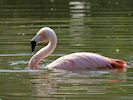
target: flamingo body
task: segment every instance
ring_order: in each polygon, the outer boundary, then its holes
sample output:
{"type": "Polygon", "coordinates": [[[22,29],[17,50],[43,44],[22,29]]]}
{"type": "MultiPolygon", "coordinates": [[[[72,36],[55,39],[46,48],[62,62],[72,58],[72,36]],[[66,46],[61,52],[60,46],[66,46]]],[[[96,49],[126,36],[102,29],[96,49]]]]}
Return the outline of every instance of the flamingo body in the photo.
{"type": "Polygon", "coordinates": [[[55,68],[56,69],[63,69],[67,70],[80,69],[124,69],[126,67],[126,63],[125,62],[121,60],[113,59],[102,56],[98,54],[86,52],[80,52],[78,53],[74,53],[67,55],[64,56],[59,58],[48,65],[47,64],[46,68],[51,69],[55,68]]]}
{"type": "MultiPolygon", "coordinates": [[[[126,69],[127,65],[125,61],[121,60],[114,59],[106,57],[103,56],[98,54],[87,52],[81,52],[77,53],[74,53],[67,55],[64,56],[59,58],[48,65],[44,68],[51,69],[62,69],[66,70],[83,69],[126,69]]],[[[43,59],[47,57],[53,52],[56,47],[57,42],[57,38],[55,33],[52,29],[48,27],[45,27],[41,29],[37,33],[33,38],[31,41],[32,47],[32,51],[34,51],[35,44],[44,41],[49,41],[48,45],[45,47],[41,49],[34,55],[31,58],[28,65],[31,69],[39,69],[39,64],[43,59]]]]}

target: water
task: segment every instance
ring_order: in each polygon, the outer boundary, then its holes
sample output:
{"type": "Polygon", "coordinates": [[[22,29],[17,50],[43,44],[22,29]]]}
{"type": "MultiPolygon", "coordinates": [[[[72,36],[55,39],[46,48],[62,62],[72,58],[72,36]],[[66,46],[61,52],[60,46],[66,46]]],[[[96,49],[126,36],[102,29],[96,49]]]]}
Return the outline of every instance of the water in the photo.
{"type": "MultiPolygon", "coordinates": [[[[133,49],[132,45],[133,43],[132,38],[133,40],[133,17],[132,19],[133,14],[132,9],[133,11],[132,0],[64,0],[32,0],[32,2],[29,0],[19,0],[19,2],[16,0],[1,0],[0,5],[0,100],[55,100],[87,100],[91,99],[93,100],[101,98],[103,100],[132,100],[133,96],[133,76],[132,78],[133,70],[133,57],[132,53],[133,49]],[[123,59],[128,62],[128,67],[127,72],[107,71],[108,70],[98,71],[83,70],[78,71],[42,70],[38,70],[34,71],[28,69],[27,64],[29,60],[32,55],[30,45],[30,40],[40,28],[45,26],[49,26],[55,30],[58,37],[58,43],[57,47],[52,55],[41,62],[41,67],[43,67],[57,58],[64,55],[75,52],[84,51],[95,52],[107,56],[114,58],[123,59]]],[[[36,51],[42,47],[47,44],[39,44],[36,49],[36,51]]]]}

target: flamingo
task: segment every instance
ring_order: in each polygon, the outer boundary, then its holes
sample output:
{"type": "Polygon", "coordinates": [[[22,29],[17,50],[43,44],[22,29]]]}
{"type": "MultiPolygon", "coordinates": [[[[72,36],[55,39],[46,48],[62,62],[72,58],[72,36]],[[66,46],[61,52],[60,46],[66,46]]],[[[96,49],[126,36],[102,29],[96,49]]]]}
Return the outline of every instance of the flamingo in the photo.
{"type": "MultiPolygon", "coordinates": [[[[87,52],[76,52],[78,53],[74,53],[63,56],[54,61],[46,66],[44,67],[47,69],[58,69],[67,70],[84,69],[121,69],[123,70],[127,68],[127,63],[125,61],[116,59],[109,58],[95,53],[87,52]]],[[[47,57],[53,52],[56,47],[57,43],[57,37],[53,29],[52,29],[48,27],[42,27],[37,33],[31,40],[31,44],[32,52],[33,52],[37,43],[49,41],[48,45],[47,46],[42,48],[37,52],[33,55],[29,61],[28,65],[30,69],[40,69],[39,64],[43,59],[47,57]]]]}

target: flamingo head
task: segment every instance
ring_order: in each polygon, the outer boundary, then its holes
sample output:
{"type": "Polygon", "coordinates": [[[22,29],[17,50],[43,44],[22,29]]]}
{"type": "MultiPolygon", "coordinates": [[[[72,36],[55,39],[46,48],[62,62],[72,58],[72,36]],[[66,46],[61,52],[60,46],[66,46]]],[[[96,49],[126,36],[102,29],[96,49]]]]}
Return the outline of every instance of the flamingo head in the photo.
{"type": "Polygon", "coordinates": [[[41,28],[31,40],[31,48],[33,53],[37,43],[40,43],[49,41],[51,34],[55,33],[54,32],[51,28],[47,27],[43,27],[45,28],[41,28]]]}

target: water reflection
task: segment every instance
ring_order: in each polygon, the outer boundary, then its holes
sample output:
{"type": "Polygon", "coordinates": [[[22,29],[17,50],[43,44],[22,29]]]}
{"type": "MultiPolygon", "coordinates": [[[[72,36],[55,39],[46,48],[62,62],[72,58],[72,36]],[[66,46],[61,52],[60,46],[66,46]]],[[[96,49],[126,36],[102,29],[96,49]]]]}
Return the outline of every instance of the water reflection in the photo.
{"type": "MultiPolygon", "coordinates": [[[[73,1],[69,2],[70,15],[71,15],[69,28],[69,32],[70,36],[74,39],[73,40],[69,42],[73,43],[71,45],[75,47],[78,47],[85,46],[83,41],[84,41],[83,37],[82,36],[83,34],[87,34],[87,32],[90,33],[87,31],[86,32],[86,28],[88,30],[91,30],[89,26],[87,25],[85,25],[85,21],[86,17],[89,17],[86,19],[90,20],[88,19],[92,20],[91,19],[89,16],[89,14],[91,15],[90,10],[91,12],[91,6],[89,5],[91,5],[88,1],[87,3],[82,1],[73,1]],[[87,16],[86,15],[86,13],[89,13],[87,16]]],[[[75,50],[75,52],[77,51],[81,51],[79,50],[75,50]]]]}
{"type": "MultiPolygon", "coordinates": [[[[69,99],[73,100],[90,99],[95,99],[100,98],[104,100],[122,100],[132,100],[133,96],[133,90],[132,86],[133,82],[132,72],[133,62],[132,52],[133,50],[132,45],[133,43],[132,38],[133,26],[132,24],[133,20],[132,16],[133,16],[132,10],[133,12],[132,0],[69,0],[32,0],[32,2],[29,0],[11,0],[1,0],[0,5],[0,99],[24,100],[29,99],[48,99],[69,99]],[[34,72],[30,70],[27,70],[27,63],[31,56],[30,44],[30,40],[40,28],[45,26],[48,26],[52,28],[56,31],[58,38],[58,44],[54,54],[49,57],[43,61],[44,65],[49,63],[61,56],[65,55],[69,53],[80,51],[90,51],[114,58],[124,59],[129,63],[129,67],[127,72],[121,73],[112,73],[105,71],[89,71],[69,72],[45,71],[40,71],[34,72]]],[[[40,44],[36,50],[38,50],[45,45],[44,44],[40,44]]]]}
{"type": "Polygon", "coordinates": [[[83,28],[85,27],[84,23],[85,11],[85,7],[84,2],[71,2],[69,3],[70,7],[70,13],[71,17],[70,22],[70,30],[69,28],[70,32],[70,35],[77,35],[78,37],[78,34],[84,33],[82,32],[86,29],[83,28]]]}
{"type": "Polygon", "coordinates": [[[34,96],[41,97],[59,97],[66,98],[73,95],[88,95],[88,97],[95,94],[96,95],[100,94],[101,95],[105,94],[105,95],[109,93],[113,92],[111,88],[112,88],[112,85],[123,84],[121,83],[125,82],[126,77],[124,73],[116,73],[113,75],[111,74],[114,74],[109,71],[85,71],[85,70],[74,72],[70,72],[55,70],[57,71],[52,71],[52,73],[50,72],[46,72],[46,71],[37,75],[36,74],[34,78],[32,81],[32,88],[33,88],[32,92],[34,96]],[[111,77],[108,76],[112,75],[111,76],[111,77]],[[104,87],[103,85],[104,83],[104,87]]]}

